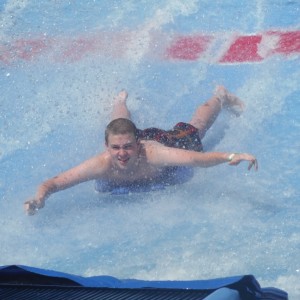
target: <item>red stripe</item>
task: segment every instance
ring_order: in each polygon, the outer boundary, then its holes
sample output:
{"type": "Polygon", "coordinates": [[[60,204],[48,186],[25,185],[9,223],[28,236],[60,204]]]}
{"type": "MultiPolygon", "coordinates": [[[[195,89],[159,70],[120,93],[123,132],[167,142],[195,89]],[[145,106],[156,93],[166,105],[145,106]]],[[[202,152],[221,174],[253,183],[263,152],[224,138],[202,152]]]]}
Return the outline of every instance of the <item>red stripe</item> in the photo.
{"type": "Polygon", "coordinates": [[[36,59],[45,57],[51,61],[60,62],[75,62],[89,56],[99,56],[119,58],[131,58],[132,53],[139,53],[139,51],[145,51],[146,55],[150,56],[154,59],[166,59],[170,61],[191,61],[202,60],[211,63],[224,63],[228,64],[235,63],[260,62],[273,55],[279,55],[283,58],[293,57],[299,57],[300,53],[300,30],[292,31],[272,31],[250,35],[220,34],[209,35],[205,34],[183,35],[172,37],[163,33],[151,37],[148,45],[148,49],[134,49],[134,45],[138,45],[139,41],[135,40],[135,33],[125,32],[116,33],[102,32],[92,35],[88,35],[71,38],[54,37],[50,38],[44,36],[31,39],[22,39],[14,40],[8,43],[0,42],[0,64],[10,64],[21,60],[32,61],[36,59]]]}
{"type": "Polygon", "coordinates": [[[188,37],[183,36],[175,38],[167,49],[166,52],[166,58],[170,59],[170,58],[174,59],[189,60],[197,60],[206,50],[212,40],[212,37],[208,36],[198,35],[194,36],[186,36],[188,37]]]}
{"type": "Polygon", "coordinates": [[[0,61],[4,62],[4,63],[8,64],[19,59],[24,60],[31,60],[33,59],[47,50],[48,46],[45,39],[41,39],[37,38],[38,39],[19,39],[11,43],[2,44],[2,46],[0,43],[0,61]]]}
{"type": "Polygon", "coordinates": [[[251,62],[257,62],[263,60],[263,56],[262,58],[258,53],[258,46],[260,43],[262,39],[262,35],[254,35],[252,36],[241,36],[236,39],[230,46],[228,50],[225,54],[220,60],[219,62],[222,63],[251,62]]]}
{"type": "Polygon", "coordinates": [[[300,31],[293,31],[291,32],[284,32],[278,33],[274,32],[269,34],[271,34],[280,35],[280,40],[275,50],[274,48],[275,53],[279,53],[287,55],[292,54],[299,54],[300,52],[300,31]]]}

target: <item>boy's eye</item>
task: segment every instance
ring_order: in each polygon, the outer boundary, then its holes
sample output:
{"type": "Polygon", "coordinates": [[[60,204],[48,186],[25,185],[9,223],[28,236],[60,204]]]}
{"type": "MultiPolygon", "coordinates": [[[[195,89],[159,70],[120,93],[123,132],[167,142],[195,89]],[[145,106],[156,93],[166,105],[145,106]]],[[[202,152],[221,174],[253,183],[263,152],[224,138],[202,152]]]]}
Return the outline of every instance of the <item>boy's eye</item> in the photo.
{"type": "Polygon", "coordinates": [[[123,147],[115,145],[113,145],[110,147],[114,150],[121,150],[119,149],[129,150],[133,148],[134,147],[130,144],[128,145],[124,145],[123,147]]]}
{"type": "Polygon", "coordinates": [[[132,145],[126,145],[122,148],[125,150],[127,150],[132,149],[132,145]]]}

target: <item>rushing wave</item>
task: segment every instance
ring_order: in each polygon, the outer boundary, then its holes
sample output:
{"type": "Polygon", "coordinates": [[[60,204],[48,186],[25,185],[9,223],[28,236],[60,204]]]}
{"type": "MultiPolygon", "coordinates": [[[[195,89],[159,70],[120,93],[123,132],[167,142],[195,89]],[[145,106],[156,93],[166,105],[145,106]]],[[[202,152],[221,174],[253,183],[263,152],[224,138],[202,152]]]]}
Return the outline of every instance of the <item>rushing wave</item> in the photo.
{"type": "Polygon", "coordinates": [[[104,274],[124,278],[186,280],[218,277],[252,273],[266,286],[275,286],[288,291],[292,300],[299,299],[300,292],[299,219],[300,215],[299,196],[299,77],[299,14],[300,6],[298,1],[254,1],[245,4],[238,1],[154,1],[84,1],[77,3],[62,1],[19,1],[3,1],[0,7],[0,85],[2,93],[0,103],[0,172],[1,265],[22,264],[89,276],[104,274]],[[22,210],[23,202],[32,195],[40,182],[103,150],[103,130],[109,118],[113,96],[123,87],[129,91],[128,103],[134,119],[140,128],[154,125],[168,128],[178,121],[188,121],[197,105],[210,96],[216,84],[223,84],[243,99],[247,109],[240,118],[223,113],[203,140],[206,150],[249,152],[257,155],[260,165],[259,173],[249,173],[243,164],[234,169],[226,165],[197,171],[193,179],[187,183],[152,193],[122,196],[101,195],[94,193],[92,181],[51,196],[45,208],[34,217],[25,216],[22,210]],[[237,61],[221,62],[226,52],[236,58],[235,47],[253,56],[241,55],[237,61]]]}

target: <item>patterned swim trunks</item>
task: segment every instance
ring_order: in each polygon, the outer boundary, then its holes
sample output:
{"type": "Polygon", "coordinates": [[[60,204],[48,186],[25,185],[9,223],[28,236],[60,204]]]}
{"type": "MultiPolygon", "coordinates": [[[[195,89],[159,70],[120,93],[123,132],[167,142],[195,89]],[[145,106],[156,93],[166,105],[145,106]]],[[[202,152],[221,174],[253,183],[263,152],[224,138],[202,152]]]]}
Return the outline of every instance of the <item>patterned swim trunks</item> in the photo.
{"type": "Polygon", "coordinates": [[[200,139],[198,133],[198,129],[188,123],[180,122],[174,126],[172,130],[165,131],[157,128],[149,128],[142,130],[138,130],[139,138],[142,140],[153,140],[158,142],[166,146],[170,147],[183,149],[196,151],[201,152],[203,151],[203,147],[200,139]]]}

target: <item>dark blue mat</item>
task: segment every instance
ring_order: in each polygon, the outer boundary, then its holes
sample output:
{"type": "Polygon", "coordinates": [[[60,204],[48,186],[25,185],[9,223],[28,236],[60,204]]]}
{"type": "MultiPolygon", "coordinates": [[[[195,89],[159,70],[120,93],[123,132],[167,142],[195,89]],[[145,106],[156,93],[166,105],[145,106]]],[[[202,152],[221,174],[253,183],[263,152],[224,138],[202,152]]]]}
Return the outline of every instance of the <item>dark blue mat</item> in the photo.
{"type": "Polygon", "coordinates": [[[133,300],[140,299],[150,300],[167,299],[203,299],[217,290],[223,288],[227,288],[238,291],[241,300],[288,300],[287,292],[274,288],[261,288],[254,276],[248,275],[222,278],[207,280],[181,281],[147,281],[130,279],[122,280],[109,276],[103,276],[83,277],[65,273],[25,266],[15,265],[0,267],[0,299],[108,299],[129,299],[133,300]]]}

